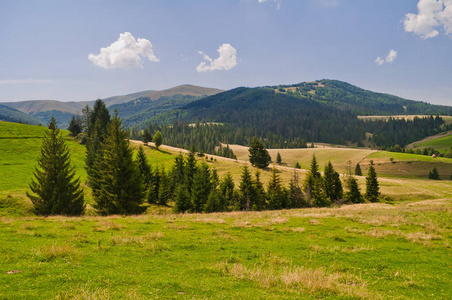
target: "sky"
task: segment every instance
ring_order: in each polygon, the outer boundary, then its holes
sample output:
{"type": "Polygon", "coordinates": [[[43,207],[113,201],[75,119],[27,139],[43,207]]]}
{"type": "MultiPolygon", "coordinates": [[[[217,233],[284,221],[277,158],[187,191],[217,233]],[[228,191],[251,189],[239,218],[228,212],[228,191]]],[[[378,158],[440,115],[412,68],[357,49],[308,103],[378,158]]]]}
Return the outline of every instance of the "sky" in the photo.
{"type": "Polygon", "coordinates": [[[241,86],[249,87],[297,83],[322,79],[335,79],[348,82],[363,88],[436,104],[452,105],[452,0],[208,0],[84,1],[42,1],[0,0],[0,102],[35,100],[82,101],[148,90],[161,90],[184,84],[190,84],[227,90],[241,86]]]}

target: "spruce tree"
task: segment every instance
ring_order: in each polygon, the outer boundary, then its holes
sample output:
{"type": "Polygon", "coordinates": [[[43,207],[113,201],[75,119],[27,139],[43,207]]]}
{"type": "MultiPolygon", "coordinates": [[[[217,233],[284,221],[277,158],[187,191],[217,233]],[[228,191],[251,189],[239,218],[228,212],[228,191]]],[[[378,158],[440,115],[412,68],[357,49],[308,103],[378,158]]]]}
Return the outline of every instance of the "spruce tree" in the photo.
{"type": "Polygon", "coordinates": [[[250,171],[249,170],[248,166],[244,166],[242,170],[241,180],[239,186],[240,197],[240,201],[237,208],[235,209],[242,210],[247,210],[251,209],[251,204],[255,196],[255,192],[253,183],[250,171]]]}
{"type": "Polygon", "coordinates": [[[147,143],[152,141],[152,136],[148,128],[144,129],[142,136],[142,140],[144,144],[148,144],[147,143]]]}
{"type": "Polygon", "coordinates": [[[276,159],[276,163],[280,165],[282,164],[282,159],[280,154],[278,151],[276,159]]]}
{"type": "Polygon", "coordinates": [[[329,200],[333,202],[342,199],[343,193],[342,185],[341,183],[339,174],[334,170],[333,166],[330,161],[329,161],[324,170],[323,185],[325,193],[329,200]]]}
{"type": "Polygon", "coordinates": [[[284,201],[283,197],[282,188],[279,175],[278,176],[276,168],[272,168],[270,182],[269,180],[267,190],[268,208],[271,209],[277,209],[286,208],[282,206],[284,201]]]}
{"type": "Polygon", "coordinates": [[[358,183],[356,179],[352,177],[350,180],[350,188],[349,192],[346,193],[346,197],[345,197],[348,202],[355,203],[363,203],[364,201],[359,188],[358,183]]]}
{"type": "Polygon", "coordinates": [[[177,213],[181,213],[192,210],[190,195],[188,191],[187,186],[183,184],[181,184],[176,187],[174,194],[174,198],[175,204],[173,210],[177,213]]]}
{"type": "Polygon", "coordinates": [[[379,192],[379,185],[376,172],[373,166],[373,162],[371,160],[371,163],[369,167],[368,174],[366,178],[366,189],[365,198],[371,202],[378,202],[379,192]]]}
{"type": "Polygon", "coordinates": [[[255,174],[255,178],[253,181],[253,183],[255,195],[251,209],[254,210],[262,210],[266,205],[266,198],[267,198],[263,183],[261,182],[260,177],[260,171],[256,170],[255,174]]]}
{"type": "Polygon", "coordinates": [[[301,187],[300,187],[298,171],[294,170],[294,173],[289,184],[289,187],[288,196],[290,204],[290,208],[300,208],[306,206],[306,203],[303,197],[303,193],[301,187]]]}
{"type": "Polygon", "coordinates": [[[191,194],[192,212],[202,212],[204,206],[207,201],[209,195],[211,190],[211,174],[209,168],[204,162],[199,169],[194,175],[193,179],[193,183],[191,189],[191,194]]]}
{"type": "Polygon", "coordinates": [[[146,155],[142,146],[140,146],[137,155],[137,162],[141,177],[145,186],[146,191],[151,183],[152,177],[152,171],[151,167],[148,162],[146,155]]]}
{"type": "Polygon", "coordinates": [[[99,175],[95,180],[95,184],[99,189],[93,190],[93,194],[95,202],[94,206],[101,215],[122,214],[138,214],[144,211],[145,207],[141,206],[145,198],[144,188],[137,163],[133,159],[133,151],[129,144],[127,137],[128,133],[125,131],[121,121],[116,112],[108,129],[107,137],[102,145],[102,156],[100,160],[96,161],[94,168],[98,170],[97,174],[99,175]]]}
{"type": "Polygon", "coordinates": [[[299,162],[297,161],[295,165],[296,170],[297,169],[301,169],[301,166],[299,162]]]}
{"type": "Polygon", "coordinates": [[[230,172],[228,172],[224,177],[220,184],[220,191],[224,198],[224,210],[230,210],[234,204],[234,192],[235,184],[233,180],[232,176],[230,172]]]}
{"type": "Polygon", "coordinates": [[[440,180],[439,174],[436,167],[435,166],[431,172],[429,172],[428,178],[431,179],[436,180],[440,180]]]}
{"type": "Polygon", "coordinates": [[[68,129],[71,133],[71,135],[75,137],[76,136],[80,133],[81,133],[83,129],[82,118],[80,115],[73,115],[69,124],[68,129]]]}
{"type": "Polygon", "coordinates": [[[171,189],[171,184],[170,179],[168,174],[166,173],[164,168],[161,168],[160,175],[158,194],[158,199],[157,204],[162,205],[167,205],[168,201],[170,200],[172,196],[171,189]]]}
{"type": "Polygon", "coordinates": [[[95,103],[92,110],[87,110],[90,114],[88,119],[87,130],[88,137],[91,138],[96,122],[99,122],[99,126],[98,130],[100,130],[98,133],[101,137],[102,142],[105,135],[106,135],[111,121],[111,117],[108,109],[106,106],[105,102],[98,98],[95,103]]]}
{"type": "Polygon", "coordinates": [[[268,166],[271,160],[271,158],[263,143],[255,136],[254,136],[251,142],[249,149],[249,160],[252,165],[259,168],[264,168],[268,166]]]}
{"type": "Polygon", "coordinates": [[[355,172],[354,172],[356,176],[362,176],[362,171],[359,163],[357,163],[355,168],[355,172]]]}
{"type": "Polygon", "coordinates": [[[84,211],[85,207],[83,190],[80,186],[80,182],[79,178],[75,178],[75,168],[71,166],[69,150],[61,133],[56,124],[56,119],[52,117],[42,143],[40,155],[38,159],[38,165],[35,169],[34,173],[35,181],[33,178],[30,184],[31,194],[27,191],[26,193],[33,203],[37,213],[41,215],[54,215],[58,214],[65,215],[81,215],[84,211]]]}

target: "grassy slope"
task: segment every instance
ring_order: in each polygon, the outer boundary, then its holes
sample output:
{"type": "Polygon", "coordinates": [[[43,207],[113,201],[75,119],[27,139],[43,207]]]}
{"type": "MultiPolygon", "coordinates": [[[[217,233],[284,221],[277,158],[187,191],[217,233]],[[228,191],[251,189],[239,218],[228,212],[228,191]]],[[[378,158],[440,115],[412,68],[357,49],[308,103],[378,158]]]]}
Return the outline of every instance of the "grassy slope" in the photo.
{"type": "Polygon", "coordinates": [[[22,299],[147,299],[151,298],[178,299],[324,299],[385,299],[392,298],[415,299],[447,299],[452,293],[452,267],[450,257],[452,238],[452,203],[450,199],[397,205],[371,204],[347,206],[339,208],[260,212],[220,213],[205,215],[150,215],[133,217],[33,218],[0,218],[0,252],[2,259],[0,278],[0,294],[7,298],[22,299]],[[6,274],[14,269],[20,273],[6,274]]]}

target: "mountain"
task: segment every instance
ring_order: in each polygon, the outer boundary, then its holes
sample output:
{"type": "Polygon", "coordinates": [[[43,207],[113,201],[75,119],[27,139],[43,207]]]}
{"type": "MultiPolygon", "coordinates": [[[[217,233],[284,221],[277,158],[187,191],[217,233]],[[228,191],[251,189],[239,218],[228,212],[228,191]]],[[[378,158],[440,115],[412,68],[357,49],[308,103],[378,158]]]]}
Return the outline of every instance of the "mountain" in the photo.
{"type": "Polygon", "coordinates": [[[198,100],[204,97],[222,92],[222,90],[189,85],[182,85],[173,88],[161,91],[154,91],[149,93],[130,102],[109,106],[110,111],[118,110],[119,115],[129,127],[138,125],[159,114],[176,109],[194,101],[198,100]]]}
{"type": "MultiPolygon", "coordinates": [[[[176,108],[205,96],[213,95],[223,91],[218,89],[189,85],[183,85],[160,91],[147,90],[135,93],[124,95],[108,97],[103,99],[107,106],[112,110],[116,108],[120,111],[120,116],[126,118],[129,124],[134,125],[140,123],[157,114],[172,109],[176,108]],[[130,102],[135,101],[129,105],[121,106],[121,104],[130,102]],[[152,103],[160,99],[163,98],[160,102],[152,103]],[[135,105],[140,101],[142,105],[135,105]],[[131,116],[137,114],[136,118],[131,116]]],[[[64,102],[53,100],[28,100],[30,101],[8,102],[2,104],[13,108],[41,120],[44,124],[48,122],[53,115],[56,118],[60,128],[67,128],[73,114],[80,113],[86,105],[92,106],[96,100],[89,101],[69,102],[64,102]]]]}
{"type": "MultiPolygon", "coordinates": [[[[253,135],[263,138],[268,148],[306,147],[306,141],[345,144],[349,143],[361,145],[366,142],[382,147],[389,147],[397,144],[403,146],[420,138],[440,132],[452,126],[443,124],[442,118],[434,118],[407,120],[395,120],[366,122],[357,118],[357,114],[383,114],[387,115],[398,114],[452,114],[452,107],[433,105],[424,102],[407,100],[399,97],[364,90],[344,82],[329,80],[318,81],[294,85],[251,88],[241,87],[192,102],[180,108],[155,116],[149,120],[151,129],[156,130],[154,123],[172,125],[162,129],[167,137],[166,142],[176,145],[187,145],[187,140],[178,134],[182,132],[193,137],[198,136],[204,138],[214,135],[222,142],[248,145],[253,135]],[[189,130],[198,132],[187,134],[186,124],[198,121],[225,124],[223,129],[196,126],[189,130]],[[365,133],[370,133],[371,138],[367,138],[365,133]]],[[[203,141],[192,140],[188,146],[195,142],[202,145],[203,141]]]]}
{"type": "Polygon", "coordinates": [[[22,123],[34,125],[41,125],[46,123],[41,122],[35,118],[18,110],[4,105],[0,105],[0,121],[14,122],[18,123],[22,123]]]}

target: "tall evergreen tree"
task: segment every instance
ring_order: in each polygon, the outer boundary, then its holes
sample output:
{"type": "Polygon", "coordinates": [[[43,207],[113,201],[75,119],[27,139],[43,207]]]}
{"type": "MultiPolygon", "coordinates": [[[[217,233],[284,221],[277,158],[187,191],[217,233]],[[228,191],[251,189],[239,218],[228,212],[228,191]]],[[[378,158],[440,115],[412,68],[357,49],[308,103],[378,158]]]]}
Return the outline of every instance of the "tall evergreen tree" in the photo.
{"type": "Polygon", "coordinates": [[[380,194],[379,189],[379,185],[376,172],[373,166],[373,161],[371,161],[371,163],[369,167],[368,174],[366,178],[366,189],[365,198],[371,202],[379,202],[378,198],[380,194]]]}
{"type": "Polygon", "coordinates": [[[362,171],[359,163],[357,163],[355,168],[355,172],[354,172],[356,176],[362,176],[362,171]]]}
{"type": "Polygon", "coordinates": [[[285,208],[283,203],[284,201],[283,192],[281,184],[279,175],[277,174],[277,170],[273,167],[271,171],[271,177],[269,182],[268,183],[267,191],[268,207],[270,209],[278,209],[285,208]]]}
{"type": "Polygon", "coordinates": [[[290,207],[293,208],[300,208],[306,206],[306,203],[303,197],[303,193],[299,182],[299,177],[298,172],[294,169],[294,173],[289,184],[288,199],[290,203],[290,207]]]}
{"type": "Polygon", "coordinates": [[[253,202],[251,209],[254,210],[262,210],[267,204],[266,205],[266,200],[267,196],[265,191],[264,186],[260,179],[260,171],[256,170],[255,174],[255,178],[253,181],[254,190],[255,194],[253,202]]]}
{"type": "Polygon", "coordinates": [[[89,138],[91,137],[95,126],[96,122],[99,122],[98,134],[103,137],[106,135],[111,121],[111,117],[108,109],[106,106],[105,102],[98,98],[95,103],[92,110],[90,111],[90,115],[88,120],[87,133],[89,138]]]}
{"type": "Polygon", "coordinates": [[[142,136],[142,139],[143,143],[147,144],[147,143],[152,141],[152,136],[148,128],[144,129],[142,136]]]}
{"type": "Polygon", "coordinates": [[[439,174],[436,167],[435,166],[431,172],[429,172],[428,178],[431,179],[436,180],[440,180],[439,174]]]}
{"type": "Polygon", "coordinates": [[[308,206],[315,206],[319,207],[328,206],[329,204],[325,194],[322,181],[323,180],[319,171],[319,168],[316,157],[317,156],[313,155],[310,165],[310,169],[305,179],[304,185],[304,189],[308,206]]]}
{"type": "Polygon", "coordinates": [[[278,151],[276,159],[276,163],[280,165],[282,164],[282,159],[280,154],[278,151]]]}
{"type": "Polygon", "coordinates": [[[237,208],[235,209],[242,210],[247,210],[251,209],[252,202],[254,197],[255,197],[255,192],[253,183],[250,171],[249,170],[248,166],[245,165],[242,169],[241,181],[240,182],[239,187],[240,197],[240,201],[237,208]]]}
{"type": "Polygon", "coordinates": [[[173,210],[177,213],[181,213],[192,210],[192,207],[190,195],[186,185],[185,184],[181,184],[176,187],[174,194],[174,200],[175,202],[173,210]]]}
{"type": "Polygon", "coordinates": [[[342,199],[343,193],[342,185],[340,179],[339,173],[334,170],[333,166],[330,161],[329,161],[324,170],[323,184],[325,193],[327,197],[328,198],[333,202],[342,199]]]}
{"type": "Polygon", "coordinates": [[[37,213],[43,215],[54,215],[58,214],[67,215],[81,215],[84,211],[85,207],[83,190],[80,186],[80,182],[79,178],[75,178],[75,168],[71,166],[69,151],[64,139],[57,126],[55,118],[52,117],[44,137],[40,155],[38,159],[38,165],[35,169],[34,173],[35,181],[33,178],[30,184],[31,194],[27,191],[26,193],[33,203],[37,213]]]}
{"type": "Polygon", "coordinates": [[[193,180],[193,184],[191,189],[191,193],[192,211],[195,212],[200,212],[202,211],[210,193],[211,189],[211,174],[209,168],[204,162],[199,169],[194,175],[193,180]]]}
{"type": "Polygon", "coordinates": [[[249,160],[252,165],[257,167],[260,168],[264,168],[268,166],[271,160],[271,158],[263,143],[255,136],[254,136],[251,142],[249,149],[249,160]]]}
{"type": "Polygon", "coordinates": [[[141,177],[145,186],[146,190],[147,190],[151,182],[152,178],[152,171],[151,167],[148,162],[146,155],[142,146],[140,146],[138,151],[136,160],[137,162],[141,177]]]}
{"type": "Polygon", "coordinates": [[[128,133],[125,131],[121,121],[116,112],[109,127],[107,137],[102,145],[102,156],[100,160],[96,161],[94,168],[98,170],[99,177],[95,179],[95,184],[99,189],[93,190],[93,194],[95,202],[94,206],[100,214],[106,215],[115,214],[135,214],[142,213],[146,208],[140,205],[143,203],[145,195],[144,188],[137,163],[133,159],[133,151],[129,144],[127,137],[128,133]]]}
{"type": "Polygon", "coordinates": [[[224,177],[220,184],[220,191],[224,198],[224,210],[231,210],[233,205],[234,205],[234,192],[235,184],[233,180],[232,176],[230,172],[228,172],[224,177]]]}
{"type": "Polygon", "coordinates": [[[171,184],[170,179],[168,174],[166,173],[164,168],[161,168],[159,178],[158,201],[156,202],[160,205],[167,205],[168,201],[170,200],[172,196],[171,189],[171,184]]]}
{"type": "Polygon", "coordinates": [[[356,179],[352,177],[350,181],[350,188],[349,192],[346,193],[346,197],[345,197],[348,202],[355,203],[363,203],[364,201],[359,188],[358,183],[356,179]]]}
{"type": "Polygon", "coordinates": [[[80,133],[81,133],[83,129],[83,125],[82,118],[80,115],[73,115],[69,124],[68,129],[71,133],[72,136],[76,136],[80,133]]]}

